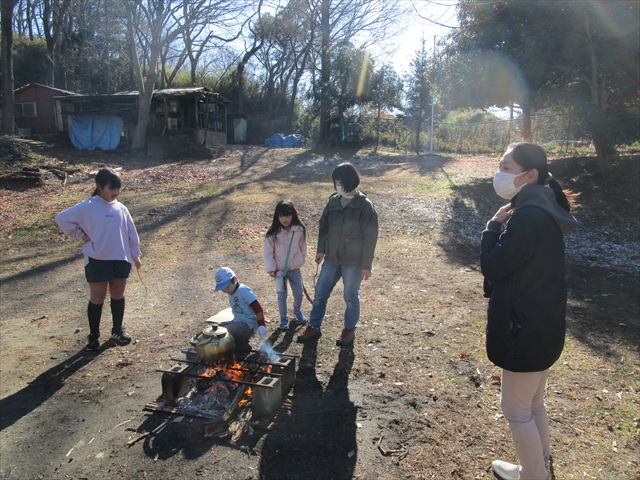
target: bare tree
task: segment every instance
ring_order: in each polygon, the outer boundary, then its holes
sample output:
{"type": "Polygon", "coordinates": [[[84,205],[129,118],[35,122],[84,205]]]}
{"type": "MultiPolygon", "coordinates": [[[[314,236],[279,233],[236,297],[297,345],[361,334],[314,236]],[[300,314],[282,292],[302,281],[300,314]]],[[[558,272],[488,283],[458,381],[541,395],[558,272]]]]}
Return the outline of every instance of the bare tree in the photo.
{"type": "Polygon", "coordinates": [[[243,32],[243,28],[247,25],[255,15],[260,15],[263,0],[255,2],[243,0],[200,0],[193,2],[185,1],[182,13],[182,21],[184,25],[183,41],[186,54],[190,63],[190,74],[192,85],[196,85],[196,74],[198,63],[203,55],[207,50],[223,44],[228,44],[237,40],[243,32]]]}
{"type": "Polygon", "coordinates": [[[309,66],[315,38],[315,31],[312,27],[312,19],[309,14],[306,2],[298,0],[291,2],[274,16],[266,15],[262,18],[261,24],[264,37],[265,45],[258,55],[258,59],[265,71],[265,77],[263,94],[267,105],[268,114],[271,118],[278,117],[283,119],[283,128],[288,129],[292,128],[294,110],[300,83],[309,66]]]}
{"type": "Polygon", "coordinates": [[[50,85],[55,86],[56,54],[60,42],[63,26],[72,0],[43,0],[42,11],[42,18],[43,30],[48,52],[49,60],[51,64],[50,79],[50,85]]]}
{"type": "Polygon", "coordinates": [[[319,56],[320,64],[320,142],[326,138],[326,121],[330,114],[331,103],[329,97],[332,51],[337,47],[352,42],[362,49],[366,49],[371,43],[379,42],[387,38],[401,27],[401,23],[406,10],[402,2],[395,0],[309,0],[309,5],[317,28],[320,34],[319,56]]]}
{"type": "Polygon", "coordinates": [[[163,46],[172,42],[182,31],[182,26],[176,19],[182,6],[182,2],[169,0],[129,0],[128,7],[127,30],[130,42],[132,66],[134,73],[134,77],[139,93],[139,101],[138,120],[132,141],[132,149],[143,149],[146,142],[146,132],[150,114],[150,109],[154,87],[158,79],[158,63],[163,46]],[[146,67],[144,72],[139,53],[143,53],[146,67]]]}
{"type": "Polygon", "coordinates": [[[144,148],[146,131],[153,90],[158,78],[158,63],[163,50],[167,51],[173,42],[183,40],[182,48],[177,47],[179,66],[186,57],[191,60],[191,80],[195,82],[197,64],[207,44],[215,39],[224,42],[231,42],[240,35],[238,31],[233,32],[233,26],[241,25],[248,20],[241,15],[251,2],[228,0],[128,0],[129,12],[127,27],[131,49],[132,65],[134,69],[134,77],[140,93],[140,104],[138,120],[132,143],[132,148],[144,148]],[[140,54],[144,55],[142,64],[140,54]]]}
{"type": "Polygon", "coordinates": [[[13,93],[14,85],[12,52],[13,40],[13,10],[18,0],[1,0],[0,13],[1,14],[0,23],[2,30],[1,73],[2,71],[2,110],[1,131],[3,135],[13,135],[14,111],[14,98],[13,93]]]}
{"type": "Polygon", "coordinates": [[[237,85],[237,100],[238,110],[242,113],[244,106],[244,74],[245,68],[250,59],[262,48],[263,42],[263,36],[254,33],[252,36],[253,38],[253,42],[251,46],[245,49],[245,51],[241,59],[238,63],[234,76],[235,81],[237,85]]]}

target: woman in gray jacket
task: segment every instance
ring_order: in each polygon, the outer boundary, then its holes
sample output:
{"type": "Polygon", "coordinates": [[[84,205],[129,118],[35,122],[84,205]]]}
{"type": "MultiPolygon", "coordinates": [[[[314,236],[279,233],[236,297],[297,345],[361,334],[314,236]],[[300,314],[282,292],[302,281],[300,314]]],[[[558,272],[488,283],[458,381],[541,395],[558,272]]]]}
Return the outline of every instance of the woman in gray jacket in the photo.
{"type": "Polygon", "coordinates": [[[558,359],[563,349],[565,336],[565,315],[567,298],[565,282],[565,248],[563,235],[575,229],[578,224],[569,212],[569,202],[561,186],[549,173],[546,154],[541,147],[528,143],[517,143],[509,146],[501,161],[493,183],[497,194],[511,202],[498,210],[482,233],[481,248],[481,267],[485,282],[485,296],[490,297],[486,330],[486,347],[489,360],[502,368],[501,408],[509,424],[520,465],[497,460],[492,463],[493,470],[501,478],[508,480],[547,479],[549,475],[547,464],[550,458],[549,423],[544,398],[549,369],[558,359]]]}
{"type": "Polygon", "coordinates": [[[376,210],[365,195],[357,190],[360,180],[359,173],[350,162],[339,164],[332,173],[332,179],[337,193],[332,195],[324,208],[319,224],[318,246],[315,260],[318,265],[324,261],[316,287],[315,296],[309,320],[309,324],[298,338],[299,343],[319,338],[321,334],[320,330],[330,294],[341,277],[343,281],[346,307],[344,317],[344,327],[336,342],[337,346],[347,346],[353,343],[360,312],[359,288],[362,280],[367,280],[371,277],[372,263],[378,235],[378,223],[376,210]]]}

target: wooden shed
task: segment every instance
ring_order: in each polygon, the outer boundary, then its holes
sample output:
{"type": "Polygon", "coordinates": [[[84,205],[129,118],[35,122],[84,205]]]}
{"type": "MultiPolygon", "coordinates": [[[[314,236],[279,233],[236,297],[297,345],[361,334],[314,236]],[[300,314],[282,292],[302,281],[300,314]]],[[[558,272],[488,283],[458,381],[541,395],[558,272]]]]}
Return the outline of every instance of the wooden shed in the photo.
{"type": "MultiPolygon", "coordinates": [[[[214,144],[227,144],[227,112],[230,101],[204,87],[188,87],[157,90],[153,92],[147,135],[148,143],[153,137],[183,135],[190,136],[199,143],[214,144]]],[[[115,115],[123,119],[123,137],[128,140],[132,135],[137,123],[139,104],[139,95],[136,90],[105,95],[79,95],[59,99],[64,118],[60,127],[60,131],[68,131],[71,116],[92,114],[115,115]]]]}
{"type": "Polygon", "coordinates": [[[55,97],[66,97],[76,95],[75,93],[36,83],[32,83],[14,90],[14,121],[21,135],[28,136],[32,134],[55,134],[59,131],[58,124],[61,119],[57,114],[55,97]]]}

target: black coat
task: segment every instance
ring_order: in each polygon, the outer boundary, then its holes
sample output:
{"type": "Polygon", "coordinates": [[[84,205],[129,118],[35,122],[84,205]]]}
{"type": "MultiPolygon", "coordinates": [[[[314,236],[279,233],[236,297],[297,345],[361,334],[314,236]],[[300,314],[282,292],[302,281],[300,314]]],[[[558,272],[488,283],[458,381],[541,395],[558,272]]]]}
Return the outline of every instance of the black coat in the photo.
{"type": "Polygon", "coordinates": [[[501,223],[491,220],[482,235],[481,246],[481,266],[485,281],[486,296],[490,296],[487,319],[486,336],[486,347],[489,360],[501,368],[516,372],[531,372],[544,370],[552,366],[560,356],[564,345],[566,325],[565,318],[567,297],[565,281],[565,249],[563,233],[574,229],[578,225],[571,215],[557,205],[553,192],[550,188],[536,185],[524,188],[512,202],[517,207],[501,233],[501,223]]]}

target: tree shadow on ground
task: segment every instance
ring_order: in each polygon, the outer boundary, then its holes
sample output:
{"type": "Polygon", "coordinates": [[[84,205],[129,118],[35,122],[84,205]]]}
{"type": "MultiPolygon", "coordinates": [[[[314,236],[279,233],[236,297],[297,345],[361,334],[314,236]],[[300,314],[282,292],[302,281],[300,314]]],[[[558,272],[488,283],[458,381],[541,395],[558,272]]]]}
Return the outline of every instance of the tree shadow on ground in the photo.
{"type": "MultiPolygon", "coordinates": [[[[183,203],[176,203],[152,209],[135,221],[140,236],[149,236],[161,229],[186,217],[196,217],[212,204],[222,202],[216,210],[217,218],[210,218],[209,227],[214,231],[227,222],[231,214],[229,203],[224,199],[235,191],[249,188],[254,185],[272,181],[287,182],[293,185],[308,185],[310,181],[330,182],[331,171],[343,160],[327,155],[322,161],[327,164],[327,169],[323,170],[316,165],[319,153],[336,154],[335,151],[311,150],[303,150],[284,165],[260,177],[252,177],[228,187],[216,194],[193,199],[183,203]]],[[[363,160],[355,159],[356,167],[363,170],[363,175],[383,176],[388,170],[397,168],[408,163],[415,165],[420,175],[426,175],[442,169],[444,165],[452,159],[438,156],[428,156],[423,158],[395,156],[389,156],[369,165],[363,160]]],[[[238,173],[229,178],[237,178],[246,173],[261,160],[269,149],[265,148],[253,155],[249,152],[243,152],[238,173]]],[[[77,258],[77,253],[71,256],[53,263],[47,269],[61,266],[77,258]]],[[[15,280],[33,274],[28,272],[17,274],[15,280]]]]}
{"type": "MultiPolygon", "coordinates": [[[[10,285],[14,282],[22,281],[30,277],[46,274],[49,271],[62,267],[75,261],[83,257],[82,253],[76,253],[63,259],[49,262],[39,265],[38,266],[0,279],[2,282],[4,288],[11,288],[10,285]]],[[[19,257],[8,261],[3,261],[4,265],[8,265],[12,262],[18,262],[22,260],[19,257]]]]}
{"type": "Polygon", "coordinates": [[[0,400],[0,431],[4,430],[35,410],[43,404],[65,385],[65,380],[72,376],[95,359],[98,354],[114,346],[113,342],[109,341],[102,344],[98,352],[90,352],[84,349],[60,363],[52,367],[39,375],[24,388],[0,400]]]}
{"type": "Polygon", "coordinates": [[[572,337],[591,349],[597,355],[607,358],[616,355],[616,346],[625,345],[636,348],[640,343],[640,280],[637,275],[626,275],[603,268],[575,265],[568,265],[567,270],[567,278],[569,301],[567,309],[567,328],[572,337]]]}
{"type": "MultiPolygon", "coordinates": [[[[409,156],[376,154],[368,155],[353,155],[353,151],[338,150],[317,148],[313,149],[303,150],[292,156],[289,162],[259,178],[254,179],[250,182],[286,181],[294,185],[306,185],[311,181],[318,181],[325,182],[329,181],[332,170],[341,163],[349,160],[358,169],[363,177],[371,176],[376,177],[384,176],[388,171],[401,167],[415,169],[417,174],[421,176],[432,174],[441,170],[448,163],[454,158],[436,155],[428,156],[409,156]],[[375,156],[375,161],[370,160],[375,156]]],[[[239,172],[228,178],[235,178],[246,172],[250,166],[257,165],[259,160],[268,152],[266,150],[256,154],[254,158],[248,158],[248,152],[244,153],[239,172]]]]}
{"type": "Polygon", "coordinates": [[[352,346],[341,348],[338,360],[324,392],[322,384],[316,375],[317,341],[311,341],[304,345],[292,393],[292,406],[290,414],[279,414],[276,418],[273,430],[268,433],[262,444],[261,453],[260,478],[296,479],[303,478],[326,479],[352,478],[357,458],[356,422],[357,408],[349,398],[348,379],[355,357],[352,346]]]}
{"type": "Polygon", "coordinates": [[[477,179],[462,185],[456,185],[451,182],[450,188],[453,192],[450,209],[442,226],[442,240],[438,243],[447,257],[449,263],[478,269],[479,263],[479,242],[481,233],[485,227],[486,223],[497,210],[507,202],[495,195],[490,179],[477,179]]]}

